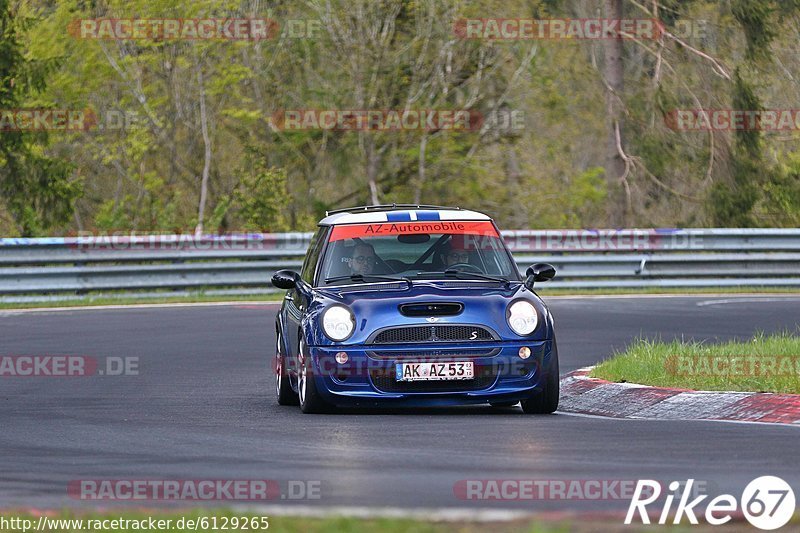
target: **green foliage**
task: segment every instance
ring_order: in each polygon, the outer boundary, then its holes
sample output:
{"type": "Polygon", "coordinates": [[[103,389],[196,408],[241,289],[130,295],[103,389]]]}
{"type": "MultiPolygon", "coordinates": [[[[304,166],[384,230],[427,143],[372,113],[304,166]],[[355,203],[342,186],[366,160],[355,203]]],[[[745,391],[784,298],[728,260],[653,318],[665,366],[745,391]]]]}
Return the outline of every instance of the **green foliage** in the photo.
{"type": "Polygon", "coordinates": [[[756,224],[751,212],[758,199],[758,185],[750,180],[761,171],[757,163],[744,160],[733,160],[732,165],[732,175],[733,179],[731,183],[718,183],[714,185],[709,194],[708,199],[713,225],[720,227],[748,227],[756,224]]]}
{"type": "Polygon", "coordinates": [[[241,180],[233,195],[233,202],[243,223],[241,229],[245,230],[271,232],[282,232],[290,229],[285,212],[286,206],[289,200],[287,188],[287,174],[284,169],[266,167],[262,161],[258,161],[250,171],[245,170],[241,180]]]}
{"type": "Polygon", "coordinates": [[[566,192],[567,200],[572,219],[567,223],[572,226],[579,224],[583,220],[595,218],[604,208],[604,202],[607,196],[606,183],[604,176],[604,169],[600,167],[592,167],[577,175],[574,181],[566,192]]]}
{"type": "MultiPolygon", "coordinates": [[[[767,58],[770,54],[769,45],[776,36],[774,28],[775,22],[773,15],[776,10],[776,2],[772,0],[734,0],[731,5],[731,10],[734,17],[741,26],[744,32],[746,40],[746,58],[750,60],[767,58]]],[[[778,6],[784,3],[778,0],[778,6]]]]}
{"type": "Polygon", "coordinates": [[[105,231],[128,227],[130,222],[124,211],[123,206],[125,204],[130,202],[133,198],[125,197],[121,205],[113,200],[108,200],[102,203],[97,210],[95,217],[95,223],[98,229],[105,231]]]}
{"type": "Polygon", "coordinates": [[[574,176],[570,177],[566,184],[545,194],[540,190],[530,199],[533,203],[538,195],[548,199],[548,207],[540,211],[537,216],[529,220],[525,227],[538,228],[568,228],[579,227],[587,220],[595,220],[601,217],[605,209],[605,201],[607,197],[607,182],[604,176],[606,171],[601,167],[592,167],[574,176]]]}
{"type": "MultiPolygon", "coordinates": [[[[719,226],[744,227],[756,225],[756,220],[753,215],[753,210],[759,199],[763,183],[770,181],[769,176],[773,171],[764,159],[762,152],[761,132],[755,129],[735,130],[735,144],[731,152],[731,179],[718,182],[710,191],[708,200],[712,221],[719,226]]],[[[759,110],[763,108],[751,85],[743,77],[741,72],[738,68],[734,74],[733,110],[759,110]]]]}
{"type": "MultiPolygon", "coordinates": [[[[48,135],[0,132],[0,231],[41,234],[83,230],[191,231],[197,223],[206,145],[201,126],[200,100],[204,96],[211,160],[203,225],[207,231],[266,230],[309,230],[326,209],[371,202],[368,179],[375,178],[379,201],[453,204],[490,212],[504,228],[601,227],[608,223],[606,204],[612,200],[602,176],[607,132],[602,42],[589,40],[498,41],[454,38],[453,25],[461,17],[595,17],[598,11],[581,0],[480,0],[468,3],[451,0],[309,0],[305,2],[243,3],[231,0],[111,0],[100,3],[75,0],[18,2],[0,1],[0,108],[30,106],[92,110],[102,119],[112,111],[136,118],[124,127],[48,135]],[[519,112],[525,117],[522,129],[488,128],[482,132],[422,131],[280,131],[269,124],[272,114],[287,109],[397,109],[407,106],[414,109],[469,109],[487,115],[498,109],[519,112]],[[262,41],[81,40],[67,32],[79,18],[258,17],[276,20],[284,32],[288,21],[318,22],[312,35],[285,35],[262,41]]],[[[627,176],[635,226],[797,225],[798,137],[757,132],[676,131],[664,123],[674,109],[721,109],[794,108],[799,98],[800,61],[795,54],[799,1],[660,0],[659,17],[673,32],[695,21],[706,21],[707,36],[680,36],[688,45],[715,58],[728,71],[740,64],[731,81],[715,73],[708,58],[675,41],[625,41],[624,144],[638,166],[627,176]]],[[[653,3],[623,0],[626,16],[647,18],[653,3]]]]}
{"type": "Polygon", "coordinates": [[[179,220],[178,206],[181,202],[181,196],[175,189],[167,186],[162,178],[151,172],[140,177],[139,181],[138,194],[127,194],[118,200],[109,200],[100,205],[94,222],[100,231],[123,231],[127,230],[150,231],[180,230],[188,224],[188,220],[179,220]]]}
{"type": "MultiPolygon", "coordinates": [[[[47,136],[42,133],[36,135],[22,131],[0,131],[0,192],[7,211],[13,218],[19,233],[25,236],[44,234],[68,222],[73,214],[74,204],[81,192],[79,181],[73,177],[73,164],[49,157],[42,152],[42,147],[47,145],[47,136]]],[[[26,58],[18,35],[21,24],[17,14],[8,0],[0,0],[0,110],[11,110],[20,107],[27,95],[44,90],[47,75],[54,67],[54,61],[37,61],[26,58]]]]}
{"type": "Polygon", "coordinates": [[[787,161],[775,175],[773,179],[765,184],[764,195],[761,206],[762,217],[769,226],[800,227],[800,154],[794,153],[788,157],[787,161]]]}

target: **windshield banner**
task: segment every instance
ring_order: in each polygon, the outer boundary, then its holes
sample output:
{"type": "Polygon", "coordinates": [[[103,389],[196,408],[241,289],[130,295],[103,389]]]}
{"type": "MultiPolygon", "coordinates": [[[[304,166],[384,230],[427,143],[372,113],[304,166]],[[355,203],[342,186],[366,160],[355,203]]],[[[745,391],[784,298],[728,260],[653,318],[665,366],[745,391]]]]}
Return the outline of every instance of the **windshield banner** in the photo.
{"type": "Polygon", "coordinates": [[[492,223],[488,221],[441,221],[417,222],[397,223],[391,222],[334,226],[329,238],[330,242],[347,239],[414,234],[439,234],[472,235],[500,237],[492,223]]]}

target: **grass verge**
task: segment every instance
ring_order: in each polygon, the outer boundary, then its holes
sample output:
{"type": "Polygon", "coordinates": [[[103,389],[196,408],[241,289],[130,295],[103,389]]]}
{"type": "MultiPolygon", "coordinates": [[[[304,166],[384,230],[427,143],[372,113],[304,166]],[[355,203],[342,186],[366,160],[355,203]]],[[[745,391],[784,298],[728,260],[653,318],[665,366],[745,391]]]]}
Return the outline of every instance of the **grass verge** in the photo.
{"type": "MultiPolygon", "coordinates": [[[[141,531],[148,528],[135,527],[134,521],[165,521],[148,530],[155,533],[195,531],[237,531],[251,533],[275,531],[291,533],[341,532],[420,533],[448,533],[454,531],[465,533],[492,532],[519,532],[523,531],[549,533],[576,531],[566,522],[533,523],[526,519],[506,522],[438,522],[400,518],[366,518],[338,517],[316,518],[297,516],[269,516],[216,509],[194,509],[174,512],[156,511],[136,511],[75,513],[70,511],[63,511],[48,517],[43,531],[66,533],[85,533],[89,531],[96,533],[107,533],[141,531]]],[[[27,521],[28,531],[36,530],[40,517],[25,513],[16,515],[1,513],[7,520],[14,517],[27,521]]],[[[27,533],[20,522],[17,528],[1,527],[0,533],[27,533]]]]}
{"type": "Polygon", "coordinates": [[[788,332],[769,335],[759,334],[745,342],[708,343],[679,341],[664,342],[656,340],[638,339],[624,351],[601,363],[592,370],[591,376],[615,382],[629,382],[662,387],[717,391],[743,391],[800,394],[800,337],[788,332]]]}
{"type": "MultiPolygon", "coordinates": [[[[515,532],[546,533],[564,532],[585,533],[600,531],[627,533],[634,531],[652,531],[652,527],[640,524],[624,525],[622,519],[602,518],[596,516],[583,519],[578,515],[572,518],[543,517],[542,519],[528,518],[502,522],[439,522],[400,518],[372,518],[368,519],[345,517],[313,518],[298,516],[268,516],[217,509],[193,509],[184,511],[140,510],[113,512],[79,512],[65,511],[47,514],[48,521],[38,530],[39,516],[29,513],[14,514],[7,511],[0,513],[0,533],[26,533],[30,531],[44,531],[63,533],[111,533],[149,530],[154,533],[197,531],[238,531],[252,533],[274,531],[292,533],[342,532],[415,533],[492,533],[515,532]],[[155,520],[170,520],[169,524],[147,524],[151,517],[155,520]],[[7,521],[15,519],[30,520],[27,524],[16,523],[16,527],[7,521]],[[132,521],[142,521],[143,526],[135,527],[132,521]]],[[[746,521],[738,520],[726,523],[726,531],[751,531],[752,527],[746,521]]],[[[702,523],[691,527],[691,531],[705,533],[719,530],[715,527],[702,523]]],[[[668,531],[688,531],[686,524],[675,526],[669,524],[656,527],[668,531]]],[[[796,515],[786,527],[799,523],[796,515]]]]}

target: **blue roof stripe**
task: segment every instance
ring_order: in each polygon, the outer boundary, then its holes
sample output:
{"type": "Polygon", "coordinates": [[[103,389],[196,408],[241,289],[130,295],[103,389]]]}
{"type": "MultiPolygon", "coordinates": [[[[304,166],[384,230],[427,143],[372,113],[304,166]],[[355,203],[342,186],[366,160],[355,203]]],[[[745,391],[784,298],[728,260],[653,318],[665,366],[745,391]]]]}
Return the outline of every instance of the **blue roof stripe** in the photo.
{"type": "Polygon", "coordinates": [[[440,221],[440,216],[439,212],[435,211],[416,211],[417,220],[422,221],[440,221]]]}
{"type": "Polygon", "coordinates": [[[387,222],[402,222],[411,221],[411,213],[407,211],[405,212],[391,212],[387,213],[387,222]]]}

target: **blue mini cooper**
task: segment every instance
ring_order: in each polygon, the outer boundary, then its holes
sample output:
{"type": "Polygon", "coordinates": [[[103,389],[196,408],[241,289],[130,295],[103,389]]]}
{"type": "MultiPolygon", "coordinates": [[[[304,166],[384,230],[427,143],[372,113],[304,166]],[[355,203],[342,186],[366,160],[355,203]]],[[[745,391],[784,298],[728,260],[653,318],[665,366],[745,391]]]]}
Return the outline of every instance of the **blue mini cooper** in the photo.
{"type": "Polygon", "coordinates": [[[494,222],[484,214],[459,208],[395,205],[359,207],[328,212],[312,239],[300,273],[282,269],[271,278],[274,286],[288,291],[276,320],[277,351],[275,365],[277,400],[280,405],[299,404],[304,413],[328,412],[337,407],[364,407],[441,406],[488,403],[499,408],[521,403],[524,413],[553,413],[559,402],[559,364],[552,314],[534,291],[534,283],[552,279],[556,271],[550,264],[537,264],[527,269],[523,279],[494,222]]]}

